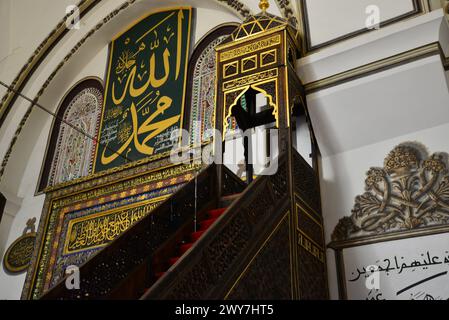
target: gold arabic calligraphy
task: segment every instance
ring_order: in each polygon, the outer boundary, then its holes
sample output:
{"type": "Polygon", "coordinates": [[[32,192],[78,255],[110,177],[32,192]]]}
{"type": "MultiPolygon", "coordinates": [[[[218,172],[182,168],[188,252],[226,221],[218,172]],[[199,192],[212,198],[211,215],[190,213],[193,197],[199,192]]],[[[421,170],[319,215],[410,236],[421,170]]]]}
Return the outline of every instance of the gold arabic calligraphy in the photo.
{"type": "MultiPolygon", "coordinates": [[[[170,13],[134,42],[139,45],[136,51],[124,50],[119,57],[115,69],[116,78],[112,82],[110,94],[112,104],[111,108],[120,107],[122,112],[114,114],[123,116],[121,122],[131,121],[131,131],[128,126],[120,126],[120,128],[127,128],[127,132],[120,132],[103,141],[105,145],[101,153],[101,164],[106,166],[121,156],[128,158],[128,153],[134,149],[142,155],[152,155],[155,151],[152,139],[178,123],[181,117],[181,113],[165,115],[165,119],[157,121],[157,117],[162,115],[174,105],[173,98],[160,93],[160,89],[172,79],[170,74],[174,74],[173,81],[177,81],[180,75],[184,49],[183,44],[183,26],[184,14],[183,9],[170,13]],[[170,25],[163,24],[177,13],[177,30],[170,25]],[[118,136],[119,147],[110,148],[111,141],[115,143],[117,139],[118,136]],[[138,58],[142,53],[150,58],[144,58],[137,62],[138,58]],[[176,35],[178,41],[169,47],[169,45],[176,35]],[[163,72],[157,68],[163,65],[163,72]],[[176,61],[172,61],[172,56],[176,57],[176,61]],[[176,49],[176,55],[171,53],[176,49]],[[172,73],[171,67],[176,69],[172,73]],[[158,56],[163,58],[159,61],[158,56]],[[151,106],[155,103],[155,107],[151,106]]],[[[103,133],[116,129],[118,124],[103,128],[103,133]]],[[[134,44],[128,36],[124,42],[126,46],[134,44]]]]}
{"type": "Polygon", "coordinates": [[[73,221],[69,226],[68,236],[68,243],[64,253],[67,253],[87,249],[104,245],[112,241],[134,224],[139,221],[155,208],[161,201],[157,201],[152,203],[134,208],[127,209],[122,211],[108,214],[104,214],[96,217],[90,217],[73,221]]]}

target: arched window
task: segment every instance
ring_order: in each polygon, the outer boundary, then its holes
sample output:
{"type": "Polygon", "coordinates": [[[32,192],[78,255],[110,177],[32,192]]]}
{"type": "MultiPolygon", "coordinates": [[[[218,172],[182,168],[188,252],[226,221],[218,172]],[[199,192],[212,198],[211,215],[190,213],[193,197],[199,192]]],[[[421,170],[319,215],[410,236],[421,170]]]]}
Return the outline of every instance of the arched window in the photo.
{"type": "Polygon", "coordinates": [[[218,27],[205,36],[199,43],[195,49],[190,60],[189,67],[188,89],[186,97],[187,106],[186,111],[188,115],[184,118],[189,122],[185,124],[184,128],[188,128],[190,136],[189,141],[190,144],[207,142],[212,138],[206,131],[215,127],[215,90],[216,68],[216,56],[215,47],[222,43],[236,28],[238,24],[227,24],[218,27]]]}
{"type": "Polygon", "coordinates": [[[52,127],[50,143],[48,147],[41,178],[40,185],[40,191],[46,187],[52,186],[91,174],[93,160],[96,146],[96,141],[90,137],[97,137],[98,129],[103,102],[103,85],[99,80],[90,78],[79,83],[74,88],[70,90],[61,103],[52,127]],[[75,126],[78,130],[74,129],[75,126]]]}

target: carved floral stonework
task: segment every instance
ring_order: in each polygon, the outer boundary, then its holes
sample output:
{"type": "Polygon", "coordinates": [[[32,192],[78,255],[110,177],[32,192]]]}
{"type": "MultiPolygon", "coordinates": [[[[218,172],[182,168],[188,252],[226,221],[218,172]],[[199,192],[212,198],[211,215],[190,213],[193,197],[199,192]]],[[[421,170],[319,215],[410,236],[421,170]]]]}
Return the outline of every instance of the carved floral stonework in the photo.
{"type": "Polygon", "coordinates": [[[215,0],[218,2],[224,5],[229,7],[239,14],[242,18],[248,18],[252,13],[250,9],[243,3],[241,1],[235,0],[215,0]]]}
{"type": "Polygon", "coordinates": [[[429,156],[421,145],[414,143],[406,143],[398,146],[386,157],[383,168],[371,168],[367,173],[367,177],[365,181],[366,192],[355,199],[355,203],[351,216],[342,218],[339,222],[332,235],[332,241],[342,241],[362,237],[378,235],[393,232],[404,231],[426,227],[449,224],[449,190],[448,157],[447,153],[436,153],[429,156]]]}
{"type": "Polygon", "coordinates": [[[293,9],[292,4],[293,1],[287,0],[276,0],[276,2],[278,6],[281,11],[283,17],[289,20],[290,23],[295,27],[297,27],[298,23],[298,21],[296,17],[293,9]]]}

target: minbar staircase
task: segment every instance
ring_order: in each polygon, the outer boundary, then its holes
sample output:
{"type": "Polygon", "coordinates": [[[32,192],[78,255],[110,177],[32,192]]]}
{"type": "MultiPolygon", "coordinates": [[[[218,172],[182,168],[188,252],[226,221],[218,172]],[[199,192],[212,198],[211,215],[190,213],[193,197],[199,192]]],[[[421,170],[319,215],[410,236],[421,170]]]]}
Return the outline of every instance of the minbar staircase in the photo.
{"type": "Polygon", "coordinates": [[[187,253],[210,227],[224,214],[227,208],[219,208],[215,209],[208,210],[206,215],[201,218],[193,232],[186,235],[183,240],[176,245],[175,255],[166,261],[162,261],[157,265],[154,266],[155,278],[157,280],[165,275],[167,270],[172,266],[187,253]]]}
{"type": "Polygon", "coordinates": [[[326,299],[328,294],[318,184],[315,171],[295,152],[290,162],[286,155],[279,159],[277,174],[259,177],[248,186],[224,166],[212,165],[201,171],[197,178],[191,181],[141,221],[137,223],[80,267],[80,290],[67,290],[64,280],[43,295],[41,299],[272,299],[326,299]],[[318,226],[311,226],[305,217],[311,215],[318,226]],[[298,209],[298,204],[310,211],[303,214],[298,209]]]}

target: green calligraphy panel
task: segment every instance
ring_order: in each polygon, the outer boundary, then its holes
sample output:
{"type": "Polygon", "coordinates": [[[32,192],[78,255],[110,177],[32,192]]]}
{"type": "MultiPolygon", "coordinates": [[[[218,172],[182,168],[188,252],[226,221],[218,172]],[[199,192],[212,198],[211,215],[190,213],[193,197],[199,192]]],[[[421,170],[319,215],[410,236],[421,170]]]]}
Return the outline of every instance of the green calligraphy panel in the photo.
{"type": "Polygon", "coordinates": [[[188,62],[192,13],[191,8],[179,8],[172,10],[154,13],[144,18],[112,41],[110,49],[104,104],[99,136],[96,152],[94,172],[99,172],[168,151],[180,141],[172,138],[172,133],[182,127],[187,64],[188,62]]]}

